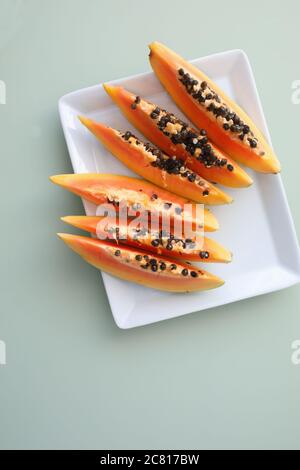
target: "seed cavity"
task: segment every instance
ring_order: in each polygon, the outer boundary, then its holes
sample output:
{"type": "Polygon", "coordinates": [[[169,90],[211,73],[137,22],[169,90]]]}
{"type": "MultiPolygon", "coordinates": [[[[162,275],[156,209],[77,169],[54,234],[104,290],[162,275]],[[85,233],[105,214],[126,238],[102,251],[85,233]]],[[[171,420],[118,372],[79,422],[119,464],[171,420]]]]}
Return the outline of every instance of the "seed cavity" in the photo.
{"type": "MultiPolygon", "coordinates": [[[[159,271],[177,271],[177,264],[173,263],[159,259],[160,258],[149,257],[148,255],[144,255],[136,254],[134,258],[139,263],[139,267],[145,270],[149,269],[155,273],[159,271]]],[[[198,277],[198,273],[196,271],[190,270],[186,268],[182,268],[180,272],[181,275],[185,277],[189,275],[192,277],[198,277]]],[[[123,260],[129,263],[131,259],[127,258],[123,260]]],[[[120,250],[116,250],[115,253],[120,252],[120,250]]],[[[186,263],[189,264],[191,263],[186,263]]]]}
{"type": "MultiPolygon", "coordinates": [[[[136,138],[130,131],[128,131],[121,135],[121,137],[130,144],[134,143],[143,146],[145,151],[151,154],[152,162],[151,160],[151,165],[160,169],[161,170],[165,171],[169,174],[179,175],[180,177],[187,178],[190,182],[195,183],[201,185],[205,184],[204,180],[199,176],[195,173],[189,171],[184,164],[184,161],[181,159],[177,159],[176,156],[168,156],[164,154],[158,149],[154,147],[149,143],[143,143],[136,138]]],[[[155,108],[155,113],[160,112],[159,108],[155,108]]],[[[151,198],[155,198],[154,193],[151,198]]]]}
{"type": "Polygon", "coordinates": [[[178,71],[178,78],[185,88],[188,93],[211,113],[212,113],[217,120],[222,126],[224,130],[230,132],[247,145],[254,149],[258,146],[258,141],[250,127],[231,109],[225,104],[217,93],[210,87],[206,81],[199,82],[192,77],[187,71],[186,73],[182,67],[178,71]]]}
{"type": "MultiPolygon", "coordinates": [[[[221,166],[221,158],[217,155],[215,151],[208,143],[207,133],[205,129],[201,129],[199,133],[194,130],[186,123],[176,117],[175,115],[157,107],[156,107],[149,116],[153,117],[153,113],[156,120],[156,124],[159,130],[172,141],[173,145],[181,145],[189,154],[195,158],[207,168],[210,168],[216,166],[221,166]]],[[[160,158],[152,164],[166,170],[169,174],[180,174],[184,177],[188,177],[191,173],[188,173],[183,160],[174,156],[165,161],[161,155],[160,158]]],[[[194,174],[189,181],[194,182],[194,174]]]]}

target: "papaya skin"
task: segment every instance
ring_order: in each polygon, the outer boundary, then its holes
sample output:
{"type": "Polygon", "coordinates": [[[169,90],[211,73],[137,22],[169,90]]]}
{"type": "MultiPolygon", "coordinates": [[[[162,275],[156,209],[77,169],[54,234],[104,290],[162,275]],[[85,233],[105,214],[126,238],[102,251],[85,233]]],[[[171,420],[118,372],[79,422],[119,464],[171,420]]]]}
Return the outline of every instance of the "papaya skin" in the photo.
{"type": "MultiPolygon", "coordinates": [[[[140,176],[157,185],[174,193],[199,203],[210,205],[218,205],[232,202],[232,197],[228,195],[218,188],[197,175],[195,181],[191,181],[186,177],[163,170],[157,166],[153,166],[157,158],[142,141],[134,136],[129,132],[130,137],[125,140],[124,134],[112,128],[83,116],[79,116],[80,120],[111,153],[129,168],[140,176]]],[[[169,160],[171,159],[160,151],[161,159],[169,160]]],[[[158,150],[153,148],[154,152],[158,150]]]]}
{"type": "MultiPolygon", "coordinates": [[[[104,88],[126,117],[143,135],[166,153],[171,156],[175,155],[178,159],[183,159],[188,168],[197,173],[207,180],[218,183],[230,187],[241,188],[250,186],[253,182],[249,175],[234,161],[232,160],[210,141],[208,143],[219,160],[226,159],[226,165],[222,166],[213,165],[209,166],[198,160],[186,148],[182,143],[177,143],[172,142],[171,137],[160,130],[158,124],[159,118],[155,119],[151,118],[151,113],[156,109],[160,109],[157,105],[147,101],[139,97],[139,102],[136,104],[136,95],[119,86],[112,86],[108,84],[103,84],[104,88]],[[228,171],[228,165],[230,165],[232,170],[228,171]]],[[[190,127],[187,123],[183,122],[171,113],[168,113],[179,123],[184,124],[187,129],[197,135],[198,142],[203,138],[198,131],[190,127]]],[[[164,110],[160,110],[162,115],[165,115],[164,110]]]]}
{"type": "Polygon", "coordinates": [[[135,237],[136,233],[135,228],[129,225],[118,223],[107,218],[99,216],[69,216],[60,218],[65,222],[75,227],[86,231],[95,235],[102,240],[106,240],[116,243],[127,244],[136,248],[142,249],[167,257],[182,259],[189,261],[197,261],[213,263],[216,262],[223,263],[227,263],[231,261],[232,256],[230,252],[218,243],[206,237],[199,237],[199,239],[190,239],[195,242],[195,247],[189,249],[187,244],[183,245],[184,240],[173,243],[173,249],[169,251],[166,247],[169,237],[165,237],[157,247],[152,245],[152,241],[158,239],[157,234],[150,234],[149,232],[143,236],[135,237]],[[126,238],[116,237],[116,227],[119,233],[126,234],[126,238]]]}
{"type": "Polygon", "coordinates": [[[275,154],[263,135],[248,115],[234,102],[211,80],[204,73],[171,50],[159,42],[153,42],[150,46],[150,63],[155,73],[161,82],[178,106],[194,124],[198,128],[205,128],[210,139],[232,158],[256,171],[264,173],[276,173],[280,172],[280,164],[275,154]],[[178,80],[178,72],[181,68],[182,70],[200,83],[206,82],[210,89],[217,94],[228,109],[235,113],[245,124],[249,126],[257,140],[264,155],[259,155],[256,149],[251,148],[246,142],[234,137],[232,132],[227,131],[223,128],[206,108],[195,99],[192,95],[188,93],[186,87],[178,80]]]}
{"type": "Polygon", "coordinates": [[[175,264],[173,260],[159,256],[148,254],[148,258],[156,259],[158,268],[156,272],[152,271],[150,263],[146,268],[141,267],[148,264],[144,257],[147,253],[143,251],[124,245],[118,247],[114,244],[104,241],[97,240],[92,238],[75,235],[58,233],[58,235],[69,247],[83,258],[87,262],[95,267],[115,276],[148,287],[165,291],[176,292],[189,292],[205,290],[218,287],[224,284],[222,280],[216,276],[194,266],[181,262],[176,261],[176,268],[172,270],[171,265],[175,264]],[[165,264],[166,268],[163,270],[160,269],[161,263],[165,264]],[[142,257],[141,261],[137,260],[136,256],[142,257]],[[187,275],[182,274],[183,269],[187,275]],[[192,272],[195,273],[193,278],[192,272]]]}
{"type": "MultiPolygon", "coordinates": [[[[106,204],[111,200],[120,201],[126,199],[131,205],[137,202],[141,204],[144,209],[150,211],[155,208],[163,213],[168,210],[171,221],[175,221],[178,217],[176,213],[176,207],[179,207],[183,212],[185,204],[191,204],[193,228],[194,230],[203,229],[208,232],[218,230],[219,226],[217,219],[209,209],[204,208],[203,215],[203,220],[199,226],[196,216],[196,204],[192,203],[188,200],[156,186],[146,181],[136,178],[112,174],[95,174],[87,173],[85,174],[70,174],[56,175],[49,178],[52,182],[97,205],[106,204]],[[164,209],[166,203],[171,203],[172,207],[168,209],[164,209]]],[[[119,210],[117,205],[116,210],[119,210]]]]}

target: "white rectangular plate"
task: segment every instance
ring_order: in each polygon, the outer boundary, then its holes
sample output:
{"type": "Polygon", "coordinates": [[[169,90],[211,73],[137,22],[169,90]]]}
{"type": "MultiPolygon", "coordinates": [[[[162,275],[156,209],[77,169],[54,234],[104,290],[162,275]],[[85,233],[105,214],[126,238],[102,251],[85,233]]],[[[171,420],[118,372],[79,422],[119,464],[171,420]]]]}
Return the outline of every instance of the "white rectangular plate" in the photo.
{"type": "MultiPolygon", "coordinates": [[[[280,175],[262,175],[249,171],[255,182],[251,188],[227,191],[234,196],[234,204],[212,208],[220,223],[220,231],[209,235],[233,251],[233,262],[229,265],[207,264],[206,268],[226,280],[225,285],[212,291],[185,294],[167,293],[143,287],[111,276],[105,273],[102,274],[109,301],[115,321],[120,328],[129,328],[139,326],[221,305],[284,288],[300,281],[300,264],[299,249],[294,227],[280,175]]],[[[59,106],[61,120],[73,167],[75,173],[99,172],[132,175],[130,171],[108,152],[78,120],[78,114],[82,114],[121,130],[132,130],[136,135],[140,135],[126,120],[100,85],[95,85],[66,95],[60,99],[59,106]]],[[[245,109],[270,141],[269,135],[250,65],[247,57],[243,51],[234,50],[198,59],[193,62],[222,87],[239,105],[245,109]]],[[[119,80],[115,82],[167,109],[187,120],[177,108],[160,84],[152,72],[119,80]]],[[[88,215],[95,215],[95,206],[84,201],[85,210],[88,215]]]]}

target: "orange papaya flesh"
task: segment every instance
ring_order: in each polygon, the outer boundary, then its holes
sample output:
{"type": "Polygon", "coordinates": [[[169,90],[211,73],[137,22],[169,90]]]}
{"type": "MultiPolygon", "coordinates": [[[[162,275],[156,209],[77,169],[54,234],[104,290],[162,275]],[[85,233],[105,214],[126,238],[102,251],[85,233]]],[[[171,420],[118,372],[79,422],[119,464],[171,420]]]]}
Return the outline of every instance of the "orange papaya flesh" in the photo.
{"type": "Polygon", "coordinates": [[[280,164],[275,154],[263,135],[248,115],[234,102],[210,79],[201,71],[161,43],[155,42],[150,45],[150,62],[154,71],[161,82],[178,106],[194,124],[197,128],[205,128],[210,139],[232,158],[259,172],[266,173],[278,173],[280,169],[280,164]]]}
{"type": "Polygon", "coordinates": [[[129,121],[145,136],[167,154],[183,160],[188,168],[197,173],[207,180],[213,182],[219,183],[225,186],[232,187],[247,187],[252,184],[252,180],[248,174],[234,161],[221,151],[218,147],[208,140],[205,129],[196,130],[180,119],[173,114],[165,110],[154,104],[149,102],[119,86],[112,86],[104,84],[104,88],[121,110],[129,121]]]}
{"type": "Polygon", "coordinates": [[[217,242],[206,237],[178,238],[171,233],[163,230],[153,231],[146,225],[140,225],[136,226],[116,221],[107,217],[95,216],[68,216],[61,219],[71,225],[91,233],[95,235],[102,240],[106,240],[117,243],[125,244],[164,256],[192,261],[213,262],[227,263],[231,261],[231,253],[217,242]]]}
{"type": "Polygon", "coordinates": [[[219,228],[218,221],[212,212],[205,208],[203,211],[203,220],[199,220],[197,205],[184,198],[169,192],[146,181],[136,178],[112,174],[72,174],[56,175],[49,178],[54,183],[97,205],[106,204],[112,204],[118,212],[120,202],[125,201],[128,209],[134,212],[138,210],[143,211],[157,211],[161,217],[169,216],[172,225],[183,216],[191,222],[193,230],[215,231],[219,228]],[[186,209],[188,203],[190,210],[186,216],[186,209]]]}
{"type": "Polygon", "coordinates": [[[144,143],[128,131],[124,133],[82,116],[78,117],[84,125],[93,133],[108,150],[130,169],[144,178],[157,185],[174,193],[200,203],[210,205],[218,205],[232,202],[232,197],[227,194],[195,173],[188,170],[183,161],[166,155],[158,149],[153,147],[148,143],[144,143]]]}
{"type": "Polygon", "coordinates": [[[116,247],[113,243],[82,236],[66,234],[57,234],[70,248],[78,254],[86,261],[97,268],[102,270],[122,279],[134,282],[148,287],[166,291],[179,292],[189,292],[209,289],[221,286],[224,282],[219,278],[195,266],[160,256],[154,255],[138,249],[124,245],[116,247]]]}

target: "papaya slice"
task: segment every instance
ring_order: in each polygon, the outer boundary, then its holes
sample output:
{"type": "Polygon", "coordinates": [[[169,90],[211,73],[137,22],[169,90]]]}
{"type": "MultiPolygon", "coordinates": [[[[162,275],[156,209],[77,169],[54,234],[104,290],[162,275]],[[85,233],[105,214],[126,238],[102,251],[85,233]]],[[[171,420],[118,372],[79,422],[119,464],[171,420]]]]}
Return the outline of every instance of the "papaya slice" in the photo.
{"type": "Polygon", "coordinates": [[[219,183],[225,186],[240,188],[250,186],[253,182],[249,175],[234,161],[221,151],[218,147],[208,140],[205,129],[196,130],[173,114],[148,101],[141,98],[119,86],[112,86],[104,84],[104,88],[121,110],[129,121],[144,135],[152,142],[169,156],[176,156],[177,159],[182,159],[187,167],[207,180],[213,182],[219,183]]]}
{"type": "Polygon", "coordinates": [[[203,270],[195,266],[152,254],[148,254],[144,251],[124,245],[116,247],[116,245],[109,242],[81,236],[61,233],[57,235],[74,251],[78,254],[86,261],[97,268],[109,273],[122,279],[134,282],[149,287],[165,291],[178,292],[186,292],[199,291],[218,287],[225,283],[220,278],[203,270]]]}
{"type": "Polygon", "coordinates": [[[93,234],[102,240],[106,240],[118,243],[125,244],[161,255],[191,261],[214,262],[227,263],[231,261],[231,253],[217,242],[206,237],[178,238],[171,233],[164,230],[154,231],[146,225],[136,225],[126,224],[102,216],[69,216],[61,218],[64,222],[93,234]]]}
{"type": "Polygon", "coordinates": [[[207,181],[194,172],[188,170],[183,161],[166,155],[160,150],[152,146],[148,143],[143,142],[128,131],[124,133],[94,121],[86,117],[80,116],[79,118],[84,125],[88,128],[107,149],[123,163],[134,172],[155,184],[179,195],[200,203],[211,205],[217,205],[232,202],[232,197],[224,193],[224,192],[207,181]]]}
{"type": "Polygon", "coordinates": [[[209,137],[225,152],[234,159],[259,172],[268,173],[278,173],[280,169],[280,164],[275,154],[263,135],[248,115],[234,102],[210,79],[201,71],[161,43],[153,42],[150,46],[150,62],[154,71],[161,82],[176,103],[197,128],[205,128],[209,137]]]}
{"type": "Polygon", "coordinates": [[[173,225],[184,216],[186,219],[191,221],[193,230],[216,231],[219,226],[216,217],[206,207],[203,211],[203,220],[199,220],[197,208],[197,204],[193,203],[186,199],[167,191],[141,179],[119,175],[111,174],[64,174],[50,177],[50,180],[54,183],[97,205],[106,204],[114,205],[117,212],[121,202],[125,200],[128,210],[139,211],[156,211],[162,216],[170,217],[171,223],[173,225]],[[186,212],[186,205],[191,209],[186,212]]]}

